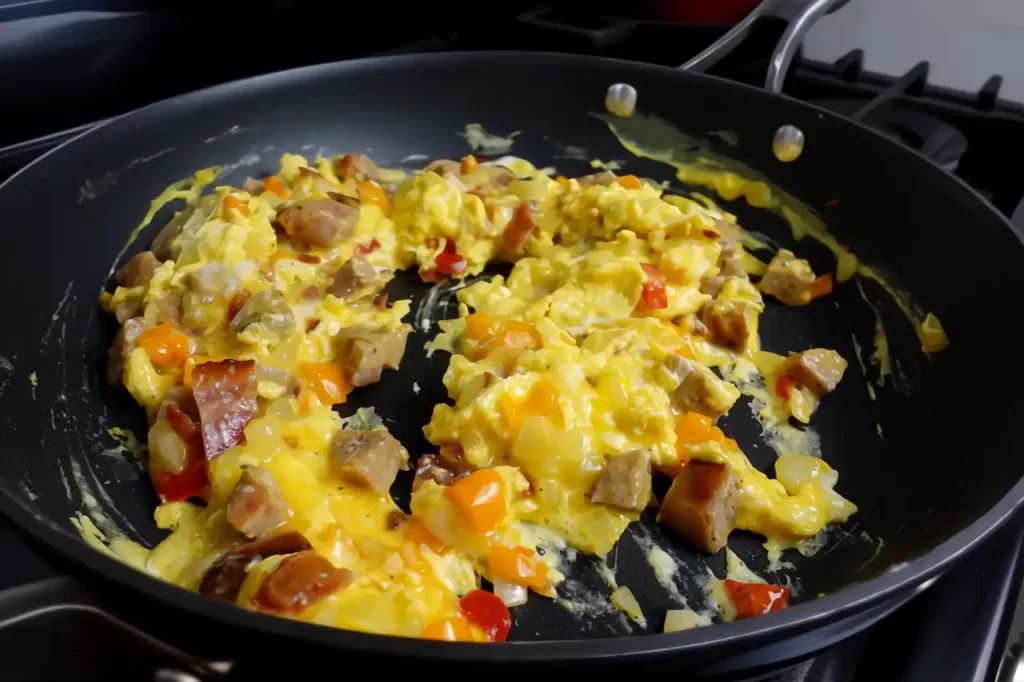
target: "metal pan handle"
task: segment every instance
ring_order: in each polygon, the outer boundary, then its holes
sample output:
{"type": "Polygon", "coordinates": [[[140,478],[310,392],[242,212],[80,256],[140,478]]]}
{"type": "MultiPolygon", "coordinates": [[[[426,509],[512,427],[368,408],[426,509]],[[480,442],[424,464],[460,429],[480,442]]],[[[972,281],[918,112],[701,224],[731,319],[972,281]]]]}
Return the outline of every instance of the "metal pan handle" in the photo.
{"type": "MultiPolygon", "coordinates": [[[[766,90],[772,93],[780,93],[787,72],[796,52],[810,28],[823,16],[845,4],[849,0],[809,0],[793,17],[782,36],[770,60],[765,85],[766,90]]],[[[780,4],[779,0],[764,0],[741,21],[735,25],[724,35],[701,52],[680,66],[681,70],[702,72],[710,68],[731,52],[744,40],[754,23],[780,4]]]]}

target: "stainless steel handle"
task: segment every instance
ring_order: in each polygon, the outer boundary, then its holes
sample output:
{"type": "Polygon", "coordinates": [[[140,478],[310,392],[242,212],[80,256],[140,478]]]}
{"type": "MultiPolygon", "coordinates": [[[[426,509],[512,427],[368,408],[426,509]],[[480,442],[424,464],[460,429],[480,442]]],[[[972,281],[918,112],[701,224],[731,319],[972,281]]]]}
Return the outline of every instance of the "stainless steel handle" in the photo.
{"type": "MultiPolygon", "coordinates": [[[[782,36],[771,58],[765,85],[766,90],[772,93],[780,93],[785,77],[796,51],[809,30],[822,16],[845,4],[849,0],[811,0],[794,15],[782,36]]],[[[745,38],[753,24],[779,4],[779,0],[765,0],[741,21],[735,25],[724,35],[701,52],[680,66],[680,70],[704,71],[717,63],[734,49],[745,38]]]]}

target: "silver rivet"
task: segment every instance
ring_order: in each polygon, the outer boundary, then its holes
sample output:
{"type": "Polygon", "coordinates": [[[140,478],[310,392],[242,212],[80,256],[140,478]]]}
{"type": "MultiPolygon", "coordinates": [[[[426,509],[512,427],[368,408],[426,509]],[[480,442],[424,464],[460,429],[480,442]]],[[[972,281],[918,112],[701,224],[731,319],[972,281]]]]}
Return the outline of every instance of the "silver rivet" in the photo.
{"type": "Polygon", "coordinates": [[[805,142],[805,137],[802,131],[794,126],[790,125],[783,125],[776,132],[772,143],[772,147],[775,157],[783,162],[791,162],[796,160],[802,153],[805,142]]]}
{"type": "Polygon", "coordinates": [[[636,106],[637,98],[637,92],[635,88],[630,85],[623,83],[616,83],[609,87],[606,95],[605,102],[606,109],[611,113],[617,116],[631,116],[636,106]]]}

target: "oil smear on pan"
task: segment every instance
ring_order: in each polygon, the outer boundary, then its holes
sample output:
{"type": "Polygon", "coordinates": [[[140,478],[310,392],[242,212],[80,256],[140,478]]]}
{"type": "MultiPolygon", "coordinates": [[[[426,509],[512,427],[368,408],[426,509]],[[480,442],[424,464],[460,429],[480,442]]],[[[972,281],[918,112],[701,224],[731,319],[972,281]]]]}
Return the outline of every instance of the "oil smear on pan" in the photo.
{"type": "Polygon", "coordinates": [[[473,151],[478,151],[485,155],[497,155],[506,154],[511,148],[514,143],[514,138],[519,135],[519,131],[514,131],[503,137],[488,133],[480,123],[471,123],[466,125],[464,131],[458,135],[465,138],[473,151]]]}
{"type": "Polygon", "coordinates": [[[874,268],[858,261],[855,255],[842,245],[829,233],[821,219],[808,207],[778,187],[771,186],[763,176],[752,169],[709,150],[697,140],[686,135],[667,122],[655,116],[638,114],[622,117],[602,113],[595,115],[607,125],[622,145],[634,155],[670,165],[676,170],[676,177],[682,182],[711,188],[728,201],[742,197],[752,206],[771,210],[783,217],[790,227],[795,240],[810,237],[829,249],[837,260],[836,279],[843,283],[855,274],[874,281],[888,294],[913,326],[923,351],[927,353],[938,352],[949,342],[937,317],[920,309],[906,293],[895,288],[874,268]]]}

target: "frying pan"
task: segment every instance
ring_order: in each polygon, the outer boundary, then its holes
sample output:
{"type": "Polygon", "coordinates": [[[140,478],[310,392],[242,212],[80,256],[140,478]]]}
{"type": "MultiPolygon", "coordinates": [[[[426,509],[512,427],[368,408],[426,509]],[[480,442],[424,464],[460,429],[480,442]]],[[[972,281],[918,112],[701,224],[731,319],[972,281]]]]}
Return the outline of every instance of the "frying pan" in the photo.
{"type": "MultiPolygon", "coordinates": [[[[259,655],[260,671],[293,665],[299,650],[305,663],[358,653],[360,662],[529,666],[630,664],[633,670],[666,662],[702,673],[723,673],[775,658],[803,655],[876,620],[941,572],[1005,520],[1024,498],[1024,459],[1016,454],[1016,424],[1024,367],[1007,359],[1006,334],[999,335],[1011,293],[1024,290],[1024,246],[1007,221],[967,186],[921,157],[862,126],[783,96],[693,73],[597,58],[529,53],[409,55],[316,66],[219,86],[147,107],[85,134],[27,167],[0,188],[0,212],[12,237],[0,254],[4,299],[4,332],[0,341],[0,509],[37,541],[79,569],[155,631],[175,628],[222,656],[259,655]],[[790,552],[782,574],[801,589],[791,608],[759,618],[679,633],[658,634],[663,612],[678,602],[655,582],[641,547],[647,537],[667,548],[690,573],[724,573],[724,558],[700,556],[646,519],[622,539],[610,559],[620,583],[631,587],[651,621],[647,635],[610,612],[576,613],[537,597],[515,613],[512,644],[475,646],[390,638],[319,627],[234,608],[161,582],[85,545],[69,519],[87,508],[105,529],[151,544],[162,536],[151,521],[155,498],[144,474],[116,450],[107,430],[116,425],[144,433],[144,415],[123,390],[106,390],[101,379],[114,324],[98,307],[99,290],[110,283],[112,268],[146,246],[170,214],[167,210],[126,249],[126,237],[163,187],[201,167],[224,164],[226,183],[274,171],[280,153],[365,151],[381,164],[398,164],[410,154],[450,158],[470,151],[458,133],[471,121],[502,135],[518,131],[512,152],[567,175],[587,173],[591,167],[564,154],[569,147],[584,148],[589,158],[621,159],[630,173],[671,181],[665,165],[631,156],[595,113],[612,83],[630,83],[639,92],[639,108],[698,140],[711,131],[731,131],[731,144],[709,135],[701,153],[728,155],[820,213],[834,235],[945,323],[952,344],[939,354],[923,356],[910,323],[876,282],[862,277],[837,287],[832,297],[798,310],[773,305],[762,319],[762,347],[782,353],[817,346],[835,348],[852,362],[846,378],[813,418],[825,459],[841,472],[838,490],[861,508],[813,557],[790,552]],[[869,358],[860,368],[855,342],[870,352],[877,314],[888,337],[894,375],[881,377],[869,358]],[[772,138],[782,125],[796,126],[807,140],[798,160],[783,164],[772,154],[772,138]]],[[[346,409],[373,404],[414,457],[429,451],[420,429],[443,396],[440,380],[448,358],[417,353],[433,332],[418,327],[401,370],[356,393],[346,409]]],[[[737,202],[721,202],[743,225],[809,258],[819,273],[836,267],[830,252],[808,238],[796,245],[778,215],[737,202]]],[[[722,424],[762,470],[774,459],[745,407],[737,405],[722,424]]],[[[757,571],[766,569],[759,537],[736,532],[730,546],[757,571]]],[[[608,592],[593,563],[582,558],[570,574],[577,588],[608,592]]],[[[400,276],[389,293],[423,298],[423,285],[400,276]]],[[[695,580],[680,580],[679,589],[696,605],[702,599],[695,580]]],[[[703,190],[674,184],[670,191],[703,190]]]]}

